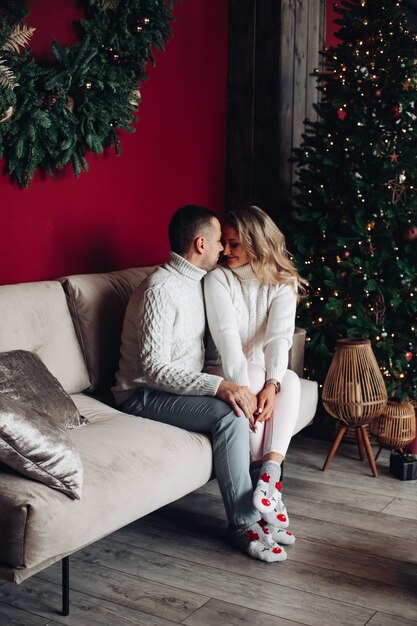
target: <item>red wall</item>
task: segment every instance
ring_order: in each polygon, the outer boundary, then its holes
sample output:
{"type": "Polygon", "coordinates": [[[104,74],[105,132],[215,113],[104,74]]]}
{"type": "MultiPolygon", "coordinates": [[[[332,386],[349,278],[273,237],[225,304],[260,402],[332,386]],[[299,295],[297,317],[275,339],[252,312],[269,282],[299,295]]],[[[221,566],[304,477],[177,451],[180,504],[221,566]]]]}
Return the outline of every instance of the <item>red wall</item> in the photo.
{"type": "Polygon", "coordinates": [[[339,18],[340,16],[334,9],[334,4],[338,4],[331,0],[327,0],[326,5],[326,46],[338,46],[338,40],[334,34],[340,28],[339,25],[335,24],[333,20],[339,18]]]}
{"type": "MultiPolygon", "coordinates": [[[[222,213],[224,198],[227,86],[227,2],[223,0],[184,0],[175,5],[173,34],[164,53],[156,53],[156,68],[150,68],[149,79],[141,85],[142,101],[135,133],[122,135],[122,155],[116,158],[112,149],[105,155],[88,157],[90,171],[75,179],[70,168],[58,181],[36,175],[29,189],[20,189],[4,174],[0,174],[0,284],[54,278],[68,273],[91,272],[162,262],[168,254],[167,225],[176,208],[187,203],[202,204],[222,213]]],[[[57,0],[53,3],[32,0],[27,24],[38,27],[32,42],[36,55],[45,54],[46,44],[54,37],[66,44],[73,40],[72,21],[80,15],[75,0],[57,0]]]]}

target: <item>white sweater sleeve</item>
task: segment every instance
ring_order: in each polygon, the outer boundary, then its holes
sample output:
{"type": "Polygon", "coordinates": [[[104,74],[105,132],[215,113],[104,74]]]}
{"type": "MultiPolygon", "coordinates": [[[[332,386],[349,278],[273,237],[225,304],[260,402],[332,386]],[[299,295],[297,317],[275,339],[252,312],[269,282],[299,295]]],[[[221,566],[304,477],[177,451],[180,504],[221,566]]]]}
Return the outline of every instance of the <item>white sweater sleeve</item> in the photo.
{"type": "Polygon", "coordinates": [[[153,387],[176,394],[189,395],[202,395],[215,396],[221,381],[221,377],[204,373],[187,371],[173,364],[171,359],[172,347],[172,331],[175,319],[175,307],[171,301],[168,293],[160,286],[148,289],[144,294],[142,323],[138,329],[138,337],[140,348],[140,354],[143,370],[143,374],[148,384],[153,387]]]}
{"type": "Polygon", "coordinates": [[[221,357],[223,372],[226,380],[241,385],[249,386],[247,362],[243,352],[238,326],[231,297],[230,287],[224,274],[221,270],[214,270],[206,275],[204,279],[204,289],[207,319],[211,335],[221,357]]]}
{"type": "Polygon", "coordinates": [[[291,285],[282,285],[278,289],[269,309],[264,342],[264,350],[266,370],[266,379],[272,378],[281,382],[286,370],[288,366],[288,354],[292,345],[292,341],[295,325],[295,317],[297,301],[297,296],[291,285]]]}

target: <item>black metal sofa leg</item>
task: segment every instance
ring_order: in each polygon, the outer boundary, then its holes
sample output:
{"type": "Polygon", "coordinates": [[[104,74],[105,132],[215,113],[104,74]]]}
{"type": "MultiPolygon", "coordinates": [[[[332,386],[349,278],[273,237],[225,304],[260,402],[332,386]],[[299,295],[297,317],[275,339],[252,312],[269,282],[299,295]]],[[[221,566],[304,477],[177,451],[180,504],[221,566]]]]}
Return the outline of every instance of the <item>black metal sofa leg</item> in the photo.
{"type": "Polygon", "coordinates": [[[62,616],[69,616],[69,556],[62,558],[62,616]]]}

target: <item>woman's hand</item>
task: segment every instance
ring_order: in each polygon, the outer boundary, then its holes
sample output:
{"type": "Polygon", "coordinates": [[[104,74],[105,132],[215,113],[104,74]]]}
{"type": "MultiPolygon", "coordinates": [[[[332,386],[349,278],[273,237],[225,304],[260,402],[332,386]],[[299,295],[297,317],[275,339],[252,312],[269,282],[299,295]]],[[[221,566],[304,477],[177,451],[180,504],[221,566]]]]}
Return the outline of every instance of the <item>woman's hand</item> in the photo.
{"type": "Polygon", "coordinates": [[[254,414],[255,418],[255,429],[257,423],[265,422],[266,420],[270,419],[273,413],[275,402],[276,394],[275,389],[275,385],[271,384],[267,384],[257,395],[257,409],[254,414]]]}

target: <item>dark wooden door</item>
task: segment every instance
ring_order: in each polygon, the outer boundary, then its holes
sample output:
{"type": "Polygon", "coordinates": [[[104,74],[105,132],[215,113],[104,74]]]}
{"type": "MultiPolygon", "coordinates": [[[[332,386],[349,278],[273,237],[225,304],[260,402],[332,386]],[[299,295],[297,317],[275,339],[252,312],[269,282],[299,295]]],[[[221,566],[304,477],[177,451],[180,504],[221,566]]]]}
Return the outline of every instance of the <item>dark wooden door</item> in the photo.
{"type": "Polygon", "coordinates": [[[325,0],[229,0],[229,71],[226,205],[228,209],[250,203],[259,205],[272,215],[278,215],[290,201],[294,171],[290,159],[293,147],[300,145],[304,118],[314,119],[315,113],[313,104],[317,99],[316,81],[311,75],[321,60],[319,53],[324,44],[325,0]]]}

